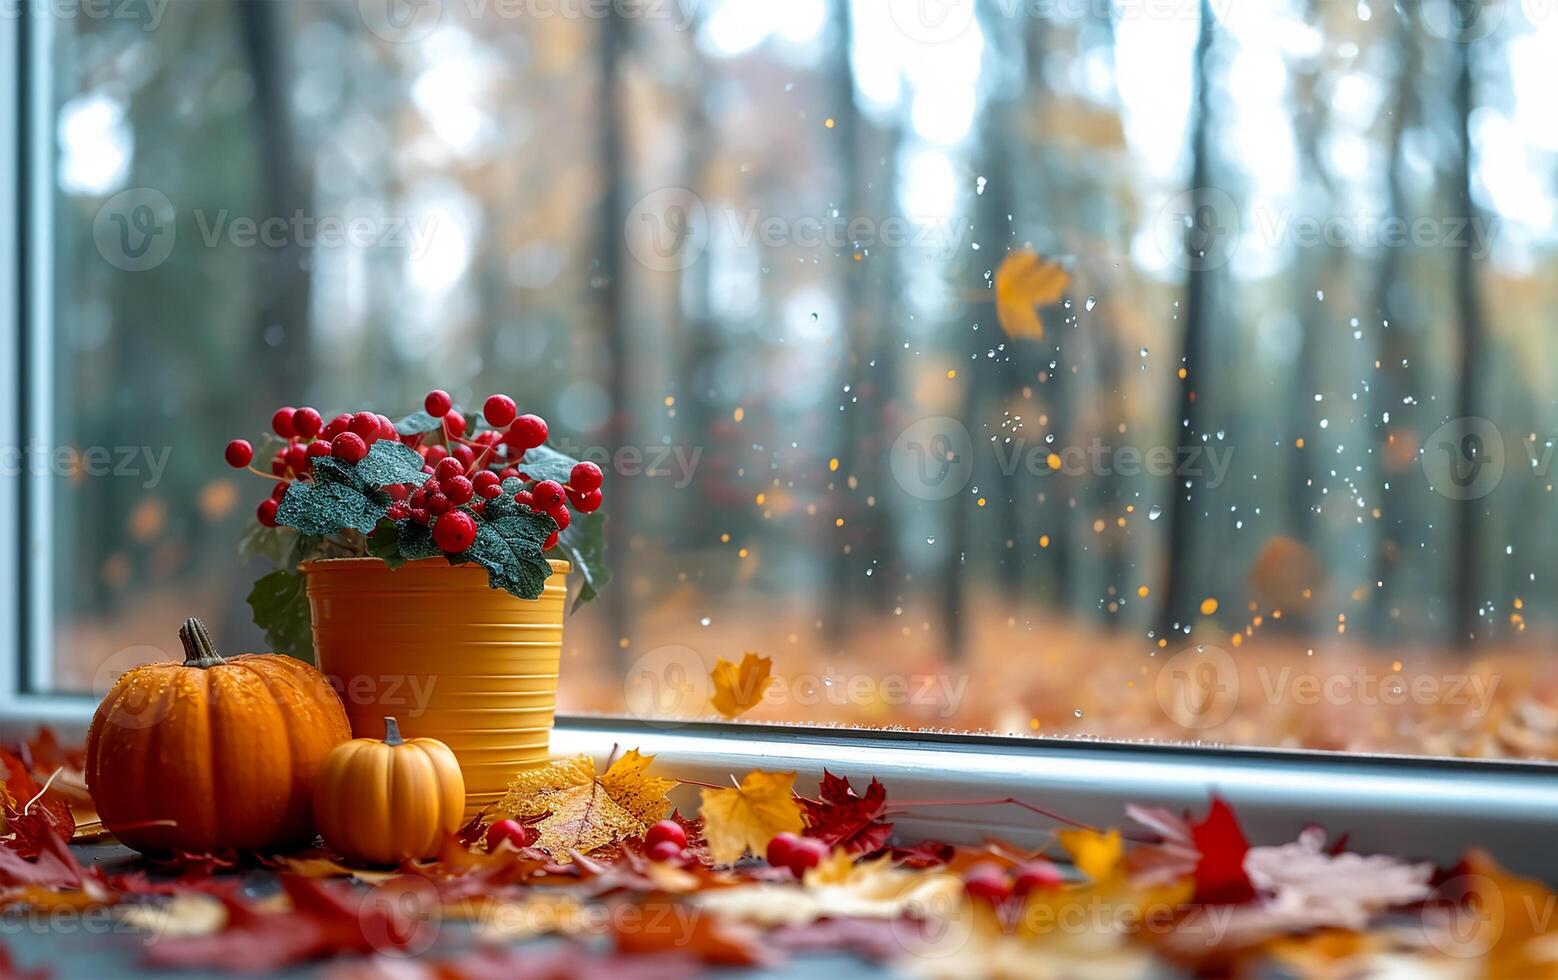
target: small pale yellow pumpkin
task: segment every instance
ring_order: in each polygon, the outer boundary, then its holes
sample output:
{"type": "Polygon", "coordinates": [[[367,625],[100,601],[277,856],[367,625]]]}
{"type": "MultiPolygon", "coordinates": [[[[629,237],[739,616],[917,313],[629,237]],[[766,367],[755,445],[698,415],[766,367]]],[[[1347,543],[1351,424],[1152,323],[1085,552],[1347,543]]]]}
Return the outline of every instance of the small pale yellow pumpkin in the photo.
{"type": "Polygon", "coordinates": [[[464,781],[455,755],[443,742],[430,738],[402,739],[394,717],[385,717],[385,739],[357,738],[337,746],[324,760],[314,789],[314,820],[326,844],[348,858],[364,864],[389,865],[435,856],[445,833],[454,833],[461,825],[465,803],[464,781]]]}

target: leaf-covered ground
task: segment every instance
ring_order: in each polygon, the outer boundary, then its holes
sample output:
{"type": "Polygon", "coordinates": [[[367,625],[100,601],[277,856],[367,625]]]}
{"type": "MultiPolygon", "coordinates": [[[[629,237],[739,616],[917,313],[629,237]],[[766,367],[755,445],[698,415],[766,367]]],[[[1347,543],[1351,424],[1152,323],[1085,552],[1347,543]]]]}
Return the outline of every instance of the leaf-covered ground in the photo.
{"type": "Polygon", "coordinates": [[[275,856],[175,855],[154,862],[88,843],[104,839],[80,784],[79,757],[45,734],[1,753],[5,834],[0,846],[0,898],[7,922],[29,924],[0,948],[0,976],[167,969],[268,974],[304,967],[333,977],[432,978],[465,977],[680,977],[728,967],[799,971],[938,977],[1193,976],[1558,976],[1558,894],[1503,870],[1473,846],[1456,866],[1441,868],[1396,856],[1354,854],[1318,826],[1289,841],[1247,841],[1236,811],[1215,798],[1198,814],[1130,807],[1116,827],[1088,827],[1025,810],[1052,839],[1035,853],[993,840],[973,847],[892,838],[892,821],[925,801],[894,802],[891,790],[865,773],[827,774],[819,786],[796,786],[794,773],[735,772],[727,785],[687,784],[637,752],[620,752],[601,769],[587,759],[563,759],[516,779],[508,798],[445,842],[436,860],[372,869],[351,868],[322,848],[275,856]],[[771,865],[761,857],[775,834],[797,831],[823,842],[827,856],[798,871],[771,865]],[[671,860],[649,860],[643,836],[652,821],[676,821],[689,845],[671,860]],[[528,846],[483,843],[485,824],[508,816],[534,829],[528,846]],[[666,795],[679,785],[698,812],[677,813],[666,795]]]}

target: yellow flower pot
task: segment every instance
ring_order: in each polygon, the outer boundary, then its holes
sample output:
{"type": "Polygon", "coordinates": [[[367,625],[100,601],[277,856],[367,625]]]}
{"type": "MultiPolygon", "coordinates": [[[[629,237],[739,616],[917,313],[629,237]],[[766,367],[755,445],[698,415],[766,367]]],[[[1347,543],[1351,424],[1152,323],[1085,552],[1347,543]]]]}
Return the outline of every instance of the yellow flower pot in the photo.
{"type": "Polygon", "coordinates": [[[311,560],[298,566],[306,576],[317,664],[341,696],[355,738],[381,736],[386,715],[395,715],[405,738],[431,737],[446,743],[458,759],[465,782],[467,815],[501,798],[515,772],[546,764],[554,715],[569,563],[554,560],[542,596],[528,601],[489,587],[487,572],[475,564],[452,566],[440,558],[411,562],[393,571],[377,558],[311,560]]]}

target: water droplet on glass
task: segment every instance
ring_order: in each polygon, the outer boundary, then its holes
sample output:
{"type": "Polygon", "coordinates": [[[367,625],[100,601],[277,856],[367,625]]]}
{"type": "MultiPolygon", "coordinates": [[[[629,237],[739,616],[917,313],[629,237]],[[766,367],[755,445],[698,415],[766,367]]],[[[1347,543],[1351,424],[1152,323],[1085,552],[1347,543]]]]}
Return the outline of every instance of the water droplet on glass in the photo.
{"type": "Polygon", "coordinates": [[[1162,508],[1158,505],[1152,505],[1148,513],[1148,517],[1150,521],[1156,521],[1162,514],[1162,508]]]}
{"type": "Polygon", "coordinates": [[[706,627],[711,625],[711,618],[706,616],[700,619],[700,625],[706,627]]]}
{"type": "Polygon", "coordinates": [[[1091,311],[1097,306],[1097,299],[1093,296],[1089,296],[1086,301],[1085,308],[1087,311],[1091,311]]]}

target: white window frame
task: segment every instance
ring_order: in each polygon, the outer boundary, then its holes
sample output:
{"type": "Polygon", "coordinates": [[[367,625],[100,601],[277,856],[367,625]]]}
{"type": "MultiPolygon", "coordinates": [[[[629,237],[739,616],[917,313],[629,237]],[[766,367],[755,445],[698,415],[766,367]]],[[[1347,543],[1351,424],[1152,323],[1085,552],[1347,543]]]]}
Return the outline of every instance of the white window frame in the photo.
{"type": "MultiPolygon", "coordinates": [[[[1234,803],[1253,841],[1289,841],[1306,823],[1321,822],[1336,835],[1348,833],[1354,848],[1452,862],[1470,845],[1481,845],[1521,872],[1558,882],[1558,768],[1544,763],[1490,762],[1051,739],[1006,738],[702,723],[637,722],[605,718],[562,718],[552,738],[553,754],[587,753],[602,762],[621,746],[655,754],[663,771],[720,785],[752,769],[796,771],[798,789],[809,790],[826,768],[862,784],[877,776],[895,799],[983,800],[1015,797],[1098,826],[1119,825],[1130,802],[1202,811],[1212,791],[1234,803]]],[[[47,437],[47,412],[32,413],[25,432],[21,401],[48,405],[53,289],[49,227],[53,173],[52,98],[45,75],[23,90],[22,70],[47,63],[49,19],[0,17],[0,449],[47,437]],[[24,208],[28,241],[22,242],[24,208]]],[[[45,491],[47,477],[0,477],[0,737],[14,737],[46,722],[67,738],[81,738],[94,706],[91,697],[48,695],[26,690],[25,657],[33,679],[51,677],[48,516],[46,492],[26,494],[34,537],[23,539],[24,480],[45,491]]],[[[895,822],[901,836],[968,843],[995,836],[1033,847],[1045,842],[1051,823],[1017,806],[992,804],[921,808],[895,822]]],[[[685,809],[696,807],[696,790],[683,787],[676,802],[685,809]]]]}

